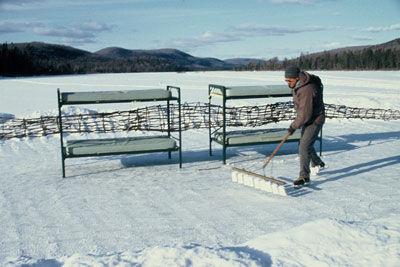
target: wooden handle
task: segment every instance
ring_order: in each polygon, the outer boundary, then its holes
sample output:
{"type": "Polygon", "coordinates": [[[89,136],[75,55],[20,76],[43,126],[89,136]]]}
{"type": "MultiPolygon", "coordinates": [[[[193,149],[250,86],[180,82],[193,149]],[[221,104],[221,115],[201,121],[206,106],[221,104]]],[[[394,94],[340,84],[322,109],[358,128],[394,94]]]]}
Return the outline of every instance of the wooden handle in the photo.
{"type": "Polygon", "coordinates": [[[288,132],[284,138],[280,143],[278,146],[273,152],[264,164],[263,167],[264,169],[270,161],[274,156],[283,144],[288,138],[291,134],[288,132]]]}

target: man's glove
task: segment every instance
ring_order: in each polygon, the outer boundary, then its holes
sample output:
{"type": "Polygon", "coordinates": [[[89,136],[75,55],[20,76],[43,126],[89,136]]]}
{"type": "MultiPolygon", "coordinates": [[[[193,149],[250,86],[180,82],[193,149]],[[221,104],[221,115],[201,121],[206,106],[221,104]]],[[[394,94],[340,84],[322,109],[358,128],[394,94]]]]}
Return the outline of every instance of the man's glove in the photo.
{"type": "Polygon", "coordinates": [[[295,131],[296,130],[291,127],[289,127],[288,132],[291,136],[295,131]]]}

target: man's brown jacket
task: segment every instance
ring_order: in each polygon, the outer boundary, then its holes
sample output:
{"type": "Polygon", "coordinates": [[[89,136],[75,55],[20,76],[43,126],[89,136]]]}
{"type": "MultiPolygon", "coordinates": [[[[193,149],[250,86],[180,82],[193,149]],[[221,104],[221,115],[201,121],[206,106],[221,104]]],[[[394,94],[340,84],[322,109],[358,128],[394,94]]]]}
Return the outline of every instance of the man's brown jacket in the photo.
{"type": "Polygon", "coordinates": [[[297,129],[308,125],[315,124],[319,125],[325,123],[325,109],[323,99],[323,88],[313,79],[311,77],[309,73],[302,71],[304,72],[300,72],[299,78],[300,78],[295,87],[292,91],[293,97],[294,107],[297,113],[296,119],[291,123],[290,127],[293,129],[297,129]]]}

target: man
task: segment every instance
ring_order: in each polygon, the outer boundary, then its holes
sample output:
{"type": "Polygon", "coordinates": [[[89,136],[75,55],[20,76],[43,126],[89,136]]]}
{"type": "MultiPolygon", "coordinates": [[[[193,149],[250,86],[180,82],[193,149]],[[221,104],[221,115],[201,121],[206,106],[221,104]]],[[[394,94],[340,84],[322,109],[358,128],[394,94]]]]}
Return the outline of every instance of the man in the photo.
{"type": "Polygon", "coordinates": [[[299,187],[310,184],[310,164],[318,170],[323,169],[326,165],[317,154],[314,148],[314,144],[325,121],[325,109],[323,99],[323,87],[319,77],[300,70],[297,66],[291,66],[286,68],[285,73],[285,80],[292,91],[294,105],[297,115],[295,119],[291,124],[288,133],[293,134],[296,129],[301,129],[301,137],[299,145],[300,165],[300,169],[299,178],[294,181],[294,186],[299,187]]]}

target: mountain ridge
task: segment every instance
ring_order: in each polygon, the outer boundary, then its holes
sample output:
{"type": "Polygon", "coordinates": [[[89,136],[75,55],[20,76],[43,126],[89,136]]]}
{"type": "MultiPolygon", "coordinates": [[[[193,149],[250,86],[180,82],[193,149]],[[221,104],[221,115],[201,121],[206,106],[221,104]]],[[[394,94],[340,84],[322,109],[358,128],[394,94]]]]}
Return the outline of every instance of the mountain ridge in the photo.
{"type": "Polygon", "coordinates": [[[398,38],[393,40],[379,44],[371,45],[350,46],[333,49],[329,50],[321,51],[313,53],[308,54],[309,56],[313,55],[317,55],[328,52],[329,53],[334,54],[332,55],[339,54],[345,52],[356,52],[361,51],[367,49],[371,49],[374,51],[380,49],[384,50],[389,49],[393,49],[400,50],[400,38],[398,38]]]}
{"type": "MultiPolygon", "coordinates": [[[[172,48],[152,49],[130,49],[114,46],[104,48],[95,52],[91,52],[70,46],[40,42],[28,42],[24,43],[11,43],[7,45],[11,48],[16,47],[20,49],[32,49],[35,55],[45,58],[54,58],[75,59],[81,57],[91,57],[105,60],[114,59],[126,59],[138,57],[148,57],[159,58],[174,61],[179,64],[186,66],[194,65],[198,67],[223,68],[232,68],[239,65],[246,65],[252,62],[256,64],[265,60],[256,58],[231,58],[223,60],[211,57],[196,57],[180,50],[172,48]]],[[[372,45],[352,46],[344,47],[328,50],[320,51],[303,55],[304,56],[315,56],[325,53],[329,53],[333,55],[351,51],[352,52],[367,49],[377,50],[380,49],[400,49],[400,38],[398,38],[384,43],[372,45]]]]}
{"type": "Polygon", "coordinates": [[[203,58],[199,57],[195,57],[189,54],[177,49],[168,48],[147,50],[141,49],[127,49],[119,47],[108,47],[95,52],[95,54],[105,57],[115,59],[123,59],[135,57],[154,57],[172,61],[176,64],[187,67],[192,66],[199,68],[208,68],[206,67],[215,68],[233,68],[234,65],[219,59],[209,57],[203,58]]]}
{"type": "Polygon", "coordinates": [[[171,48],[155,49],[128,49],[114,46],[104,48],[95,52],[91,52],[64,45],[36,42],[3,44],[0,48],[1,64],[0,75],[7,76],[23,76],[49,74],[74,74],[97,73],[150,72],[165,72],[231,70],[281,70],[288,64],[296,64],[305,69],[344,69],[348,70],[355,69],[400,69],[400,37],[382,44],[359,46],[352,46],[317,52],[309,54],[302,54],[294,59],[280,61],[277,57],[267,60],[252,58],[233,58],[223,60],[211,57],[196,57],[180,50],[171,48]]]}

